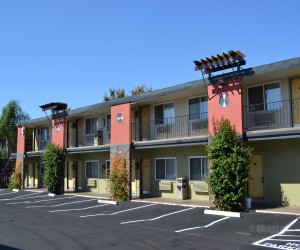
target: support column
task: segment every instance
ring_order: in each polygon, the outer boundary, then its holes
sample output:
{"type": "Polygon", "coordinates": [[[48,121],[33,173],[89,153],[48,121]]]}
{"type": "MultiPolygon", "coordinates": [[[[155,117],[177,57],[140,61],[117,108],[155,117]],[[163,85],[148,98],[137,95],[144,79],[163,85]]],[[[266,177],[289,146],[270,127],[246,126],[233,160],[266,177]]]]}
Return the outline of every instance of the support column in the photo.
{"type": "Polygon", "coordinates": [[[26,133],[26,127],[24,126],[18,126],[17,135],[17,148],[16,161],[15,172],[20,172],[21,174],[21,189],[24,189],[25,187],[24,183],[25,179],[24,164],[25,166],[25,151],[26,133]]]}
{"type": "Polygon", "coordinates": [[[121,104],[122,105],[113,106],[111,109],[111,141],[110,156],[111,162],[116,157],[124,157],[126,166],[125,167],[129,175],[129,197],[131,200],[131,184],[130,186],[131,180],[131,103],[121,104]]]}

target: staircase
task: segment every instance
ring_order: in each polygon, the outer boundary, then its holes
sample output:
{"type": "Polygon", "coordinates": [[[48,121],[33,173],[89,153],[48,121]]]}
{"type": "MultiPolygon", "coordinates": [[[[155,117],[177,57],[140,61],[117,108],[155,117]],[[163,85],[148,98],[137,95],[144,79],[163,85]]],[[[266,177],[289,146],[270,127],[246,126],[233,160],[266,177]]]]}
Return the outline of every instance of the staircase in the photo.
{"type": "Polygon", "coordinates": [[[15,170],[16,160],[15,158],[11,156],[9,159],[1,158],[0,161],[0,188],[7,188],[10,178],[14,172],[15,170]]]}

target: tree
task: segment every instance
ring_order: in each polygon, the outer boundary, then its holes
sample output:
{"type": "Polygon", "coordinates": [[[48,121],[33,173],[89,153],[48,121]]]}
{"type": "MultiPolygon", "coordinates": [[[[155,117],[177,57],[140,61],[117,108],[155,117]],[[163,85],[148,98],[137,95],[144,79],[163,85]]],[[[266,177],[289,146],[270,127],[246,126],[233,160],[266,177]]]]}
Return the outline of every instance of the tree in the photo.
{"type": "Polygon", "coordinates": [[[6,157],[9,157],[12,152],[16,150],[17,132],[17,125],[25,121],[30,119],[30,116],[25,112],[24,112],[19,104],[19,102],[15,100],[11,100],[6,106],[2,108],[2,113],[0,119],[0,137],[1,139],[2,137],[5,142],[6,157]]]}
{"type": "Polygon", "coordinates": [[[125,93],[125,89],[120,89],[110,88],[109,90],[109,94],[108,96],[105,92],[104,95],[104,101],[109,101],[114,99],[121,98],[126,96],[125,93]]]}
{"type": "Polygon", "coordinates": [[[216,122],[213,120],[214,135],[211,139],[207,147],[208,155],[210,162],[210,173],[207,180],[211,192],[214,197],[214,203],[217,209],[231,211],[238,211],[242,209],[244,205],[246,192],[246,184],[249,178],[249,168],[252,152],[252,148],[248,147],[243,147],[240,142],[239,136],[234,127],[232,127],[229,120],[222,118],[220,122],[216,122]]]}
{"type": "Polygon", "coordinates": [[[142,94],[140,93],[152,92],[152,87],[148,87],[143,84],[139,85],[133,89],[132,88],[131,94],[133,95],[142,94]]]}
{"type": "Polygon", "coordinates": [[[63,148],[59,146],[54,144],[50,144],[42,157],[42,163],[44,167],[44,185],[47,190],[49,193],[60,194],[63,192],[63,172],[65,161],[65,157],[64,150],[63,148]]]}
{"type": "Polygon", "coordinates": [[[129,198],[129,177],[128,172],[126,169],[126,160],[125,156],[120,155],[122,156],[117,156],[113,158],[112,157],[109,179],[110,177],[110,187],[109,185],[112,200],[119,201],[127,201],[129,198]]]}

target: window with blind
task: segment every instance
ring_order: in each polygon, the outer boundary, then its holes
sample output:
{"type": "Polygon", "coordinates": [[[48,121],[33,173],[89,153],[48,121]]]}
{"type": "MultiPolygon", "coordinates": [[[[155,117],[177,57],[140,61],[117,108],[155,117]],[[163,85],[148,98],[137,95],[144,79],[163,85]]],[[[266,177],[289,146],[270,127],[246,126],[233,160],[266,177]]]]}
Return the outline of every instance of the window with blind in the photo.
{"type": "Polygon", "coordinates": [[[175,121],[175,112],[174,103],[167,103],[165,104],[157,105],[154,107],[155,117],[155,125],[164,124],[173,124],[175,121]]]}
{"type": "Polygon", "coordinates": [[[208,108],[208,100],[207,96],[202,96],[204,97],[200,97],[192,98],[188,100],[189,112],[189,120],[207,120],[208,108]]]}
{"type": "Polygon", "coordinates": [[[158,180],[175,180],[176,178],[177,173],[176,170],[176,158],[158,158],[160,159],[155,159],[155,179],[158,180]]]}

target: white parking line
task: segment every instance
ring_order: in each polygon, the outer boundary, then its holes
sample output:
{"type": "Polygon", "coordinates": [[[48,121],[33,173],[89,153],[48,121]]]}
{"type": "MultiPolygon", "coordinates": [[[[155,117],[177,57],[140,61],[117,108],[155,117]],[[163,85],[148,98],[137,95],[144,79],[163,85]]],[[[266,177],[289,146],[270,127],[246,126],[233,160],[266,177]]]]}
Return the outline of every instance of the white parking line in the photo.
{"type": "MultiPolygon", "coordinates": [[[[8,205],[11,204],[16,204],[29,203],[33,204],[43,202],[52,201],[64,199],[74,198],[76,197],[65,197],[63,198],[57,198],[44,200],[34,201],[33,202],[29,201],[18,202],[4,203],[8,205]]],[[[27,197],[30,198],[34,198],[32,197],[27,197]]]]}
{"type": "Polygon", "coordinates": [[[57,212],[63,212],[76,211],[85,210],[98,207],[106,206],[109,204],[103,204],[101,205],[97,205],[89,207],[82,208],[76,209],[72,209],[58,210],[54,210],[48,212],[54,212],[52,213],[57,212]]]}
{"type": "Polygon", "coordinates": [[[177,233],[187,231],[196,229],[207,228],[217,223],[226,219],[230,218],[231,217],[227,217],[214,221],[211,223],[207,225],[203,226],[196,227],[183,229],[175,231],[177,233]]]}
{"type": "Polygon", "coordinates": [[[284,233],[289,232],[299,232],[300,230],[300,229],[290,229],[298,220],[300,218],[297,218],[294,220],[289,224],[280,232],[277,234],[272,235],[256,242],[252,243],[252,245],[253,245],[272,248],[277,249],[299,249],[297,248],[289,248],[295,246],[299,248],[300,244],[298,243],[294,243],[296,242],[300,242],[300,240],[292,239],[288,239],[290,237],[299,237],[299,235],[295,235],[287,234],[289,235],[284,235],[284,233]],[[287,239],[280,239],[276,239],[276,237],[283,237],[281,238],[287,237],[287,239]],[[278,244],[276,243],[274,243],[274,241],[277,242],[282,242],[278,244]]]}
{"type": "MultiPolygon", "coordinates": [[[[1,196],[5,195],[12,194],[12,192],[6,192],[8,193],[4,193],[0,194],[1,196]]],[[[15,194],[14,192],[13,194],[15,194]]]]}
{"type": "MultiPolygon", "coordinates": [[[[39,193],[30,193],[32,194],[28,194],[19,196],[12,198],[12,200],[19,199],[23,198],[21,197],[25,197],[32,196],[37,194],[39,193]]],[[[38,197],[37,195],[36,197],[38,197]]],[[[33,198],[35,198],[34,196],[33,198]]]]}
{"type": "Polygon", "coordinates": [[[106,216],[104,215],[108,216],[115,215],[117,214],[126,212],[139,209],[151,206],[155,206],[157,204],[151,204],[147,205],[139,207],[128,209],[119,211],[114,213],[108,214],[97,214],[89,215],[79,216],[83,218],[86,217],[102,216],[106,216]]]}
{"type": "Polygon", "coordinates": [[[187,211],[193,209],[195,209],[195,207],[190,207],[192,208],[186,208],[188,209],[181,210],[174,212],[163,215],[150,219],[139,220],[131,221],[123,222],[119,224],[125,224],[134,223],[141,222],[152,221],[160,219],[164,217],[179,213],[187,211]]]}
{"type": "Polygon", "coordinates": [[[85,202],[96,201],[98,200],[92,199],[91,200],[87,200],[77,201],[65,203],[58,204],[47,206],[29,206],[25,208],[34,208],[41,207],[39,208],[44,207],[57,207],[66,205],[70,204],[79,203],[85,202]]]}
{"type": "MultiPolygon", "coordinates": [[[[5,200],[20,200],[33,199],[42,197],[46,197],[46,195],[38,195],[40,196],[28,197],[24,197],[17,199],[12,198],[6,199],[2,199],[5,200]]],[[[2,200],[1,198],[0,200],[2,200]]]]}

